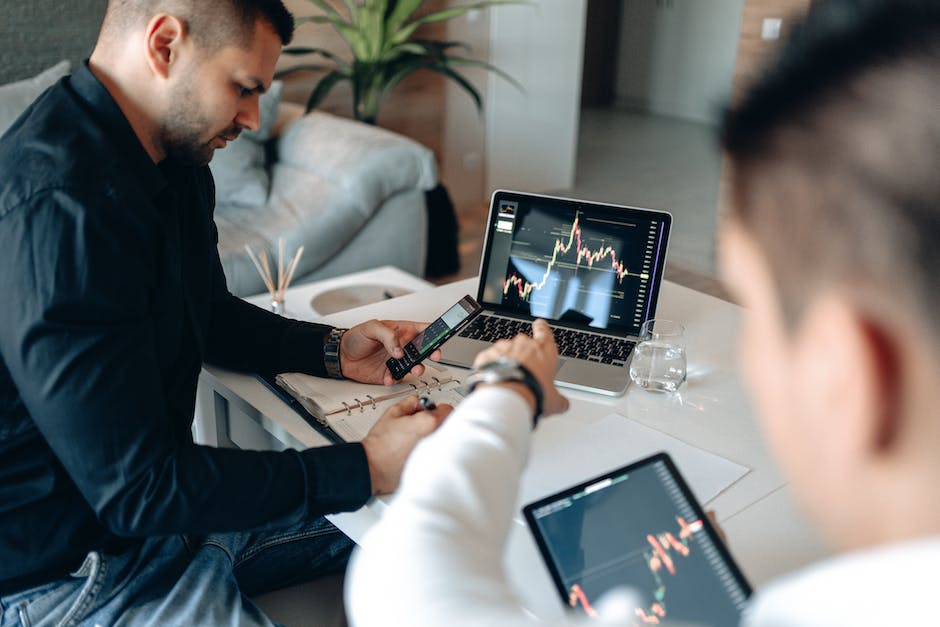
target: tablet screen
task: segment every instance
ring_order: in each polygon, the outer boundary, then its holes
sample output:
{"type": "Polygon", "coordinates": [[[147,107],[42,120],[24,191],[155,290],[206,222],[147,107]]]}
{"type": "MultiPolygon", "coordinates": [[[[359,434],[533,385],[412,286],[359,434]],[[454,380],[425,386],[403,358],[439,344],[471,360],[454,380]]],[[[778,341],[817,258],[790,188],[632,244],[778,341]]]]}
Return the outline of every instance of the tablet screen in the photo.
{"type": "Polygon", "coordinates": [[[737,625],[751,590],[667,454],[658,454],[524,507],[525,516],[565,604],[578,614],[596,615],[594,604],[610,590],[627,588],[641,599],[634,611],[636,625],[657,624],[667,621],[684,621],[713,626],[737,625]]]}

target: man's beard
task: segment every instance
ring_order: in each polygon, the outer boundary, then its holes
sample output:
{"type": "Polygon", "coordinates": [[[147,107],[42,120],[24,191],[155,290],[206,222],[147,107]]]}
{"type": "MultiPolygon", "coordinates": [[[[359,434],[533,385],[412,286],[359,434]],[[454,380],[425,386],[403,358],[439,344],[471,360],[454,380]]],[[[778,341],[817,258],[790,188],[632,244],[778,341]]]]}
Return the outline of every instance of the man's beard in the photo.
{"type": "MultiPolygon", "coordinates": [[[[215,135],[207,141],[203,140],[204,135],[211,130],[211,121],[200,111],[193,82],[187,81],[173,90],[171,107],[164,119],[162,126],[163,143],[168,156],[189,165],[204,166],[211,162],[215,149],[210,144],[215,140],[215,135]]],[[[241,129],[233,126],[218,134],[228,137],[235,137],[241,129]]]]}

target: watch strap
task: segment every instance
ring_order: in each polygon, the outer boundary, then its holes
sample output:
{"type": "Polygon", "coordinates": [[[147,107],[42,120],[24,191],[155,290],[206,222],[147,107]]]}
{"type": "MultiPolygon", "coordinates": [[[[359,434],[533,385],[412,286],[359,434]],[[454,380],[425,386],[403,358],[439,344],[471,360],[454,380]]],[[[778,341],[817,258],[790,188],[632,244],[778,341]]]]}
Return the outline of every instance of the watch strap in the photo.
{"type": "Polygon", "coordinates": [[[335,379],[344,379],[342,372],[340,360],[340,348],[343,335],[349,329],[339,328],[333,328],[328,335],[324,344],[324,366],[328,376],[335,379]]]}
{"type": "Polygon", "coordinates": [[[524,376],[520,382],[527,386],[533,394],[535,401],[535,410],[533,418],[533,428],[537,425],[538,421],[542,414],[543,410],[543,393],[541,385],[530,370],[520,362],[517,366],[524,376]]]}
{"type": "Polygon", "coordinates": [[[537,423],[543,411],[543,393],[541,385],[529,369],[517,361],[513,359],[503,357],[482,366],[469,376],[466,382],[467,395],[471,392],[481,383],[519,382],[526,386],[533,395],[535,403],[535,410],[533,418],[533,429],[537,423]]]}

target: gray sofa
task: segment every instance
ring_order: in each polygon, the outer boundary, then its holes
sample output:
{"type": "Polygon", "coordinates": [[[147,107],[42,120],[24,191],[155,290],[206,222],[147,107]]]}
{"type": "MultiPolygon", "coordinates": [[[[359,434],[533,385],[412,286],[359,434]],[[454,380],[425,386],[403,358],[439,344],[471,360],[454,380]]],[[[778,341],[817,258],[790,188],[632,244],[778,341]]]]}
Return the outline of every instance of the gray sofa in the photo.
{"type": "Polygon", "coordinates": [[[219,250],[230,289],[239,296],[264,292],[264,284],[245,251],[246,245],[256,251],[263,250],[273,259],[279,238],[283,238],[288,255],[301,246],[305,246],[292,285],[385,265],[393,265],[419,276],[424,272],[427,247],[427,215],[424,192],[437,186],[437,174],[433,153],[415,142],[388,131],[324,113],[312,112],[289,124],[280,137],[268,140],[272,157],[266,167],[271,179],[269,192],[261,205],[237,204],[237,195],[220,188],[227,178],[220,169],[228,166],[226,151],[239,148],[238,143],[255,141],[254,134],[245,134],[215,157],[212,165],[218,184],[216,221],[219,231],[219,250]]]}

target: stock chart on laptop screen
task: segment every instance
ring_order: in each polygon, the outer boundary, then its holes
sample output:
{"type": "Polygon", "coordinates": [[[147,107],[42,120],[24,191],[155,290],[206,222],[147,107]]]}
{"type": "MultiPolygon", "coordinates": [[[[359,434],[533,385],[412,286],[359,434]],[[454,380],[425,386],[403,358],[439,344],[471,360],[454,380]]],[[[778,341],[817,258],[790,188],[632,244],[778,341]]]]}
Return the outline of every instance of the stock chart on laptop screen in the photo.
{"type": "Polygon", "coordinates": [[[669,228],[669,214],[547,198],[510,196],[495,198],[497,215],[490,222],[487,263],[484,269],[483,302],[521,314],[561,321],[577,326],[616,330],[635,335],[655,306],[656,289],[662,273],[669,228]]]}

